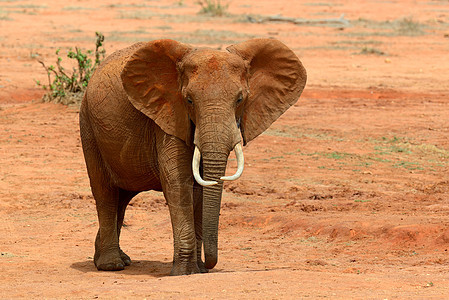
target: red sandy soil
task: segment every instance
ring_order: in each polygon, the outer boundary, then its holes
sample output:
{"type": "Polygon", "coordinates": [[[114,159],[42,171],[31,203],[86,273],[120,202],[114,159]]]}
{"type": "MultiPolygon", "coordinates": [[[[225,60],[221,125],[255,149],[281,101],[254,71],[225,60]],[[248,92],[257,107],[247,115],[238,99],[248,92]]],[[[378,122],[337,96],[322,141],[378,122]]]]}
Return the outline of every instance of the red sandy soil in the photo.
{"type": "MultiPolygon", "coordinates": [[[[245,0],[229,2],[228,16],[216,17],[197,15],[201,7],[193,1],[134,1],[126,5],[121,1],[19,1],[0,1],[0,133],[0,298],[178,298],[239,299],[320,298],[399,299],[422,298],[443,299],[449,296],[449,71],[449,2],[436,0],[420,1],[253,1],[245,0]],[[142,193],[134,199],[127,212],[121,247],[133,258],[133,264],[122,272],[97,272],[92,261],[94,236],[98,225],[80,145],[77,108],[40,102],[43,91],[35,86],[33,79],[46,83],[46,75],[36,57],[50,64],[55,60],[54,50],[67,51],[68,47],[93,48],[96,30],[105,34],[107,54],[137,41],[170,38],[197,45],[224,49],[227,45],[255,37],[275,37],[290,46],[302,60],[309,74],[308,84],[300,101],[259,137],[245,148],[246,167],[243,178],[225,186],[219,236],[219,264],[209,274],[169,277],[172,254],[171,226],[163,195],[155,192],[142,193]],[[268,22],[247,23],[247,14],[257,18],[276,15],[310,20],[344,18],[352,23],[349,27],[268,22]]],[[[230,158],[229,171],[235,170],[235,159],[230,158]]]]}

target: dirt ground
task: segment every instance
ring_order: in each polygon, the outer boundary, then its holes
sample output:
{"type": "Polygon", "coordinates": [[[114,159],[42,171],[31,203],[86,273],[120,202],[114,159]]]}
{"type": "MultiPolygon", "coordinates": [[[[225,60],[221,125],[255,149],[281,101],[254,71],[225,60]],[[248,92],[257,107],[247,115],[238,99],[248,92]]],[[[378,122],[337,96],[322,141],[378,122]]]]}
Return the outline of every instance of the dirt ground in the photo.
{"type": "MultiPolygon", "coordinates": [[[[0,235],[0,298],[92,298],[299,299],[303,298],[362,299],[443,299],[449,296],[449,287],[449,3],[443,0],[337,1],[230,1],[227,16],[217,17],[197,14],[201,7],[194,1],[107,1],[36,1],[2,0],[0,4],[0,235]],[[149,191],[136,197],[128,208],[121,246],[133,258],[133,265],[120,272],[97,272],[92,261],[94,237],[98,226],[80,144],[77,108],[40,102],[43,91],[35,86],[34,79],[46,82],[46,74],[36,58],[53,64],[57,47],[63,52],[75,46],[93,50],[96,30],[105,34],[107,54],[138,41],[169,38],[192,44],[222,49],[228,45],[255,37],[273,37],[282,41],[295,51],[308,71],[308,83],[300,101],[259,137],[244,148],[246,167],[242,179],[225,185],[219,231],[219,264],[208,274],[170,277],[172,242],[170,221],[162,194],[149,191]],[[273,15],[308,20],[306,24],[268,21],[273,15]]],[[[230,173],[237,166],[234,158],[229,161],[230,173]]]]}

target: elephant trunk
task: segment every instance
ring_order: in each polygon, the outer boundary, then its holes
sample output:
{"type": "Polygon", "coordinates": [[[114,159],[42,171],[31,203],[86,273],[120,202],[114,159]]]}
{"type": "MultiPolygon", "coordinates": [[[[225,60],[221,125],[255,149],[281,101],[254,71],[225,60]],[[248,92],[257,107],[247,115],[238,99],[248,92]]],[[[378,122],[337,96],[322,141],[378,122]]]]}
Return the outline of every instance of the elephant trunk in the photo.
{"type": "Polygon", "coordinates": [[[223,180],[234,180],[238,178],[243,170],[243,155],[241,149],[241,141],[240,132],[234,117],[224,120],[216,116],[221,114],[218,113],[210,118],[201,118],[201,122],[196,129],[194,143],[196,147],[192,164],[194,176],[196,181],[203,186],[203,203],[202,224],[203,242],[205,262],[205,267],[210,270],[216,265],[218,257],[218,231],[220,210],[223,187],[223,180]],[[241,153],[235,155],[240,157],[241,168],[239,168],[234,176],[225,176],[226,168],[228,157],[234,147],[241,153]],[[198,168],[200,156],[202,160],[203,179],[199,174],[198,168]]]}
{"type": "Polygon", "coordinates": [[[207,186],[203,187],[203,241],[205,264],[206,269],[212,269],[217,264],[218,254],[218,225],[220,213],[221,199],[223,188],[223,181],[217,179],[225,175],[226,165],[229,153],[223,153],[205,152],[203,155],[203,176],[206,181],[210,181],[214,180],[218,182],[216,185],[207,186]]]}
{"type": "Polygon", "coordinates": [[[217,185],[205,186],[203,188],[203,242],[205,262],[205,266],[207,269],[211,269],[216,265],[218,257],[218,230],[220,210],[223,185],[223,181],[219,180],[225,173],[228,155],[230,153],[221,153],[205,152],[203,155],[203,176],[206,181],[218,181],[217,185]]]}

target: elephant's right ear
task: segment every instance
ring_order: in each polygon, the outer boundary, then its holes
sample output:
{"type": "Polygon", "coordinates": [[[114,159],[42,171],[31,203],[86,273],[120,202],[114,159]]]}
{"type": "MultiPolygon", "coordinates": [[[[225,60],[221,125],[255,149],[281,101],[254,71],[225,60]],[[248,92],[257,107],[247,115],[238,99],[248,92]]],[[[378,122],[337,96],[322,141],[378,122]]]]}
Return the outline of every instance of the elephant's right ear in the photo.
{"type": "Polygon", "coordinates": [[[191,137],[190,119],[184,105],[178,81],[179,75],[177,64],[188,53],[193,49],[189,46],[172,40],[157,40],[146,44],[131,55],[124,68],[121,74],[122,83],[132,105],[153,120],[164,132],[177,137],[189,144],[191,137]]]}

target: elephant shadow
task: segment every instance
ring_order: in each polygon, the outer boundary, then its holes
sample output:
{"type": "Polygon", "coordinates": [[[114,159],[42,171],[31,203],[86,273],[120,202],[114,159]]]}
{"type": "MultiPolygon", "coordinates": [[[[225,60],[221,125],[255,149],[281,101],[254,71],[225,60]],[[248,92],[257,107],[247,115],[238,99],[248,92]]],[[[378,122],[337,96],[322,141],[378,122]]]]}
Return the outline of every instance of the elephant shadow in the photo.
{"type": "MultiPolygon", "coordinates": [[[[119,271],[121,274],[134,275],[147,275],[152,276],[157,278],[162,277],[169,276],[172,266],[172,262],[151,261],[147,260],[137,260],[132,262],[130,266],[125,267],[125,270],[119,271]]],[[[96,272],[101,273],[96,268],[92,260],[82,261],[73,263],[70,267],[81,272],[85,273],[96,272]]]]}

